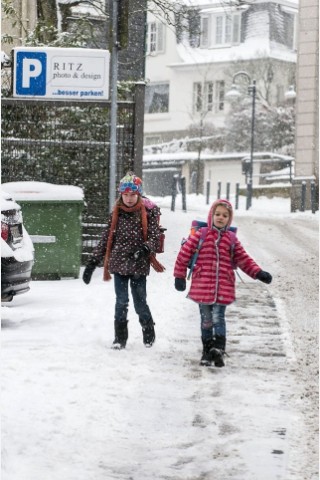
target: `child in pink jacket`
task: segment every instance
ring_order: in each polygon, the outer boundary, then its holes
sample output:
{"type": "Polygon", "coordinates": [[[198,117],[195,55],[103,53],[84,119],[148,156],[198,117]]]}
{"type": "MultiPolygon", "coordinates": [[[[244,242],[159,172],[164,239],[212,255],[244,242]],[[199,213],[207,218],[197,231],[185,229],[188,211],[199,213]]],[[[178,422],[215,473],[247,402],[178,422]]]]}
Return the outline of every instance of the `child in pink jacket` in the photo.
{"type": "MultiPolygon", "coordinates": [[[[228,201],[219,199],[212,204],[208,216],[208,230],[198,256],[197,261],[192,273],[191,286],[187,297],[199,304],[201,324],[201,336],[203,347],[203,351],[200,365],[210,366],[213,362],[216,367],[223,367],[226,342],[226,328],[225,315],[226,307],[235,300],[235,279],[234,266],[238,267],[250,277],[268,284],[272,282],[272,276],[261,268],[248,254],[239,241],[228,229],[231,225],[233,214],[232,204],[228,201]],[[233,247],[233,253],[231,259],[231,251],[233,247]]],[[[196,250],[201,236],[201,230],[198,230],[194,235],[190,236],[181,248],[176,260],[174,269],[175,287],[178,291],[184,291],[186,287],[186,276],[189,262],[196,250]]]]}

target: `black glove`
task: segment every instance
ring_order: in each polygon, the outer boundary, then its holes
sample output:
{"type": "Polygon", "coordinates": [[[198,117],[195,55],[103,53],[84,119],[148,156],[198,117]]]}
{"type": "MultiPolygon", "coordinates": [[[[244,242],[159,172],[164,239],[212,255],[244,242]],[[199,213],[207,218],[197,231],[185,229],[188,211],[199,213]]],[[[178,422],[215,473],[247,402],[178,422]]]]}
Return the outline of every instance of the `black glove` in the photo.
{"type": "Polygon", "coordinates": [[[89,264],[85,267],[85,269],[83,273],[83,277],[82,277],[85,284],[89,284],[91,280],[92,275],[98,263],[96,259],[92,259],[89,264]]]}
{"type": "Polygon", "coordinates": [[[186,280],[183,278],[175,278],[175,289],[179,291],[184,291],[186,288],[186,280]]]}
{"type": "Polygon", "coordinates": [[[144,244],[141,248],[134,252],[131,256],[137,261],[144,257],[148,256],[150,252],[150,247],[149,249],[148,245],[144,244]]]}
{"type": "Polygon", "coordinates": [[[256,278],[262,282],[268,284],[270,284],[272,282],[272,278],[271,274],[265,271],[261,270],[257,275],[256,278]]]}

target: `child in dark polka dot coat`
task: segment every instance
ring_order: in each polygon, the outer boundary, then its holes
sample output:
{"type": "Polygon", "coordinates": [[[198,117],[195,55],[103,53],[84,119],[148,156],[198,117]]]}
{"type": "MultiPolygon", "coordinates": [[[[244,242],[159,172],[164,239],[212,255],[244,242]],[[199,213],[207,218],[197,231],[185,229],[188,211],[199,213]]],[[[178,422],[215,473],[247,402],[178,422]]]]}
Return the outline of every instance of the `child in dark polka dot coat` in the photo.
{"type": "Polygon", "coordinates": [[[147,277],[150,272],[150,264],[157,271],[161,272],[165,269],[154,257],[159,245],[161,232],[159,222],[160,209],[152,202],[142,196],[142,180],[132,172],[128,172],[126,176],[120,181],[119,190],[120,195],[112,211],[107,220],[107,224],[99,243],[93,252],[84,271],[83,279],[86,284],[90,283],[92,274],[97,265],[104,259],[104,280],[109,281],[113,273],[116,299],[114,323],[115,333],[113,348],[120,349],[125,348],[128,338],[128,321],[127,317],[129,301],[129,283],[135,310],[139,317],[145,346],[151,347],[155,340],[154,322],[146,299],[147,295],[146,289],[147,277]]]}

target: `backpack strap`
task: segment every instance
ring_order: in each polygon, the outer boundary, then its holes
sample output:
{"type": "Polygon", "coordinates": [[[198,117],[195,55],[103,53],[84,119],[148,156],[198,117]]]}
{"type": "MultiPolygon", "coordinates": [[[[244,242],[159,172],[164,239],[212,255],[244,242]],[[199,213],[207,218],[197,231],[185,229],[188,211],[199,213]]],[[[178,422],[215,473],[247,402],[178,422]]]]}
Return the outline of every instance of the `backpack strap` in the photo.
{"type": "Polygon", "coordinates": [[[151,209],[157,206],[153,201],[146,197],[142,197],[142,200],[146,208],[151,209]]]}
{"type": "Polygon", "coordinates": [[[208,231],[208,227],[203,227],[199,230],[201,231],[201,235],[199,239],[198,244],[194,253],[191,259],[190,265],[190,269],[187,277],[188,281],[190,279],[195,265],[201,248],[206,236],[208,231]]]}
{"type": "Polygon", "coordinates": [[[232,268],[235,269],[237,268],[234,261],[234,254],[236,239],[236,231],[237,231],[236,227],[230,227],[232,228],[228,229],[229,235],[231,239],[231,243],[230,252],[232,268]]]}

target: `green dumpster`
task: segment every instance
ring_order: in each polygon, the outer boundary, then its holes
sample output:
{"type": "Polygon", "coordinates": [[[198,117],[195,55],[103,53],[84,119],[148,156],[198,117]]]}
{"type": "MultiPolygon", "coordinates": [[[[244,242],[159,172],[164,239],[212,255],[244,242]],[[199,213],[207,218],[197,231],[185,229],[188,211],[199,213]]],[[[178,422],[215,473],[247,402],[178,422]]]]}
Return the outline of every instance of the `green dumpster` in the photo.
{"type": "Polygon", "coordinates": [[[32,271],[32,279],[37,280],[71,278],[79,278],[82,249],[82,234],[81,219],[83,207],[83,192],[81,188],[67,185],[57,185],[41,182],[30,182],[10,182],[2,185],[4,190],[10,192],[21,206],[25,226],[33,242],[35,250],[35,261],[32,271]]]}

